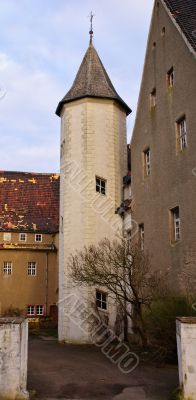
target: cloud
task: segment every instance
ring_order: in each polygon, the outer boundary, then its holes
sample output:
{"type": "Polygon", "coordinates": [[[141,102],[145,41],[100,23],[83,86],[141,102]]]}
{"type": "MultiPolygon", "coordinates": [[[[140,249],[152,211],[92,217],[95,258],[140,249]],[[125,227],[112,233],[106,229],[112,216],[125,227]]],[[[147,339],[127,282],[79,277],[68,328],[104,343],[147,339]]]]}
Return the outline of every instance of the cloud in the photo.
{"type": "Polygon", "coordinates": [[[52,0],[21,0],[17,2],[13,0],[1,0],[0,5],[1,42],[0,65],[0,124],[1,128],[0,145],[0,169],[18,169],[39,171],[58,170],[59,152],[60,120],[54,113],[58,102],[64,95],[71,85],[88,45],[88,38],[89,23],[88,16],[91,10],[95,13],[94,26],[94,44],[118,92],[134,111],[129,120],[129,136],[133,124],[138,95],[151,12],[153,0],[141,0],[137,2],[133,0],[85,0],[59,0],[58,5],[52,0]]]}

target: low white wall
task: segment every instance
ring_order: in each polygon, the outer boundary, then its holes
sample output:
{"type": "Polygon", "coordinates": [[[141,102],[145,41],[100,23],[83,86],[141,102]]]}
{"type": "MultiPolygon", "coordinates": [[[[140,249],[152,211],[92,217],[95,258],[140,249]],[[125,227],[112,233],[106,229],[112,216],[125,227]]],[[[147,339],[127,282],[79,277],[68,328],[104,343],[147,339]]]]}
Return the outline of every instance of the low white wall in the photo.
{"type": "Polygon", "coordinates": [[[28,324],[27,320],[20,318],[0,318],[0,400],[17,400],[30,399],[27,390],[26,392],[27,378],[27,365],[28,343],[28,324]]]}
{"type": "Polygon", "coordinates": [[[191,317],[182,317],[177,319],[176,323],[177,331],[177,342],[178,352],[179,372],[179,376],[180,384],[182,388],[184,396],[184,400],[196,400],[196,318],[191,317]]]}

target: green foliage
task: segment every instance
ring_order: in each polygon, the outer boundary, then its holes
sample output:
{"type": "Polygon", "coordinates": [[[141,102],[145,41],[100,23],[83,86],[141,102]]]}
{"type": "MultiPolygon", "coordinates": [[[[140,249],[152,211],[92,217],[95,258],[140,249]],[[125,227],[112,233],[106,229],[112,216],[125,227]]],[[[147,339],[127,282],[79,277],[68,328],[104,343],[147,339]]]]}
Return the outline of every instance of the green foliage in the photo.
{"type": "Polygon", "coordinates": [[[19,317],[23,316],[24,312],[24,311],[18,308],[10,307],[3,313],[4,318],[5,317],[19,317]]]}
{"type": "Polygon", "coordinates": [[[182,390],[181,388],[177,388],[172,394],[170,398],[168,399],[171,400],[184,400],[184,396],[183,395],[182,390]]]}
{"type": "Polygon", "coordinates": [[[160,347],[165,348],[168,360],[177,360],[176,341],[176,317],[185,316],[196,316],[196,311],[189,302],[187,298],[183,297],[171,297],[171,296],[163,299],[155,300],[151,305],[150,309],[145,310],[144,317],[150,343],[153,345],[160,347]]]}

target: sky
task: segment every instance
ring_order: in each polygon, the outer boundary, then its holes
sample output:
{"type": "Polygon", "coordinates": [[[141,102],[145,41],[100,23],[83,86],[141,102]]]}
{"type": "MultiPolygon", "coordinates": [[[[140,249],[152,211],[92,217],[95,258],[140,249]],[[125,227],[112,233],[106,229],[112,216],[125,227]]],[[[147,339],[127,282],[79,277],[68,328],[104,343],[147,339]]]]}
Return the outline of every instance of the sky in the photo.
{"type": "Polygon", "coordinates": [[[0,51],[0,170],[40,172],[59,172],[60,134],[60,118],[54,114],[58,103],[70,88],[89,44],[89,15],[91,11],[95,14],[93,21],[94,38],[93,43],[108,73],[116,90],[133,111],[127,120],[127,133],[129,142],[133,127],[137,104],[153,4],[154,0],[47,0],[0,0],[0,24],[1,28],[0,51]]]}

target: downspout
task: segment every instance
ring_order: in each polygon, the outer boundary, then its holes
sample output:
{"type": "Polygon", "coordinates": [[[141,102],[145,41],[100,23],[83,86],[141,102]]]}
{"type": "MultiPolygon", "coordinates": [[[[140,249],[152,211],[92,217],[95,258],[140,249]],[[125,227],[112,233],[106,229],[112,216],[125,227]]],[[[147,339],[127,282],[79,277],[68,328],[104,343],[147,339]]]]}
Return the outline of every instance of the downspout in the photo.
{"type": "Polygon", "coordinates": [[[45,314],[48,315],[48,252],[46,252],[46,257],[45,272],[45,314]]]}

